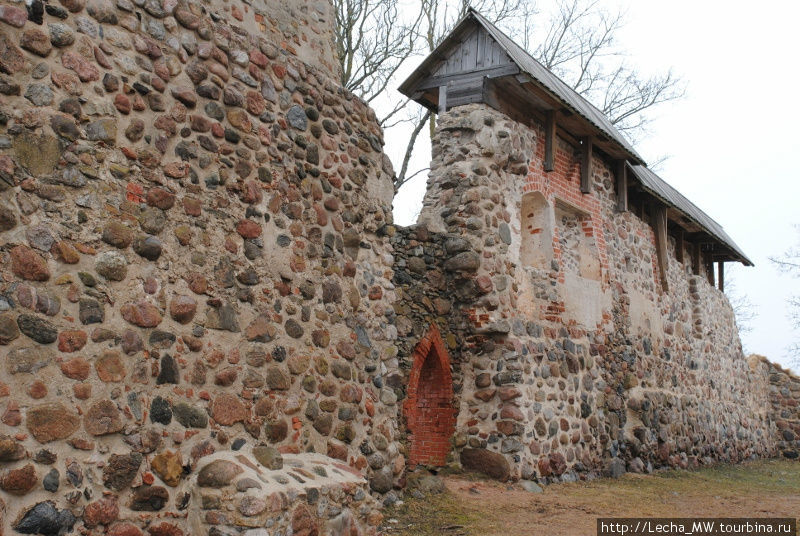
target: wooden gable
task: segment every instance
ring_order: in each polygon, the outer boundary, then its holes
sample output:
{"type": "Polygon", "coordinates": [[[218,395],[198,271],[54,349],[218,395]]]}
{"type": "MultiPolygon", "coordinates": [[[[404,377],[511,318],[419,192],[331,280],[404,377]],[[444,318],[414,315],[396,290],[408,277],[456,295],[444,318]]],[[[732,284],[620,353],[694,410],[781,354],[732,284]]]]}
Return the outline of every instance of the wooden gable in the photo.
{"type": "Polygon", "coordinates": [[[436,51],[435,55],[437,59],[409,88],[413,99],[435,112],[442,112],[454,107],[472,103],[485,102],[485,80],[520,73],[519,68],[498,43],[480,25],[470,24],[464,26],[449,36],[436,51]]]}
{"type": "Polygon", "coordinates": [[[463,39],[451,48],[446,59],[442,61],[432,73],[434,77],[441,77],[482,72],[515,64],[502,48],[488,33],[484,28],[478,26],[472,28],[463,39]]]}
{"type": "MultiPolygon", "coordinates": [[[[660,261],[665,274],[667,234],[680,237],[692,243],[702,242],[706,255],[712,262],[739,261],[747,265],[753,264],[714,221],[648,169],[641,157],[604,114],[556,76],[478,12],[471,9],[437,47],[399,87],[400,92],[436,113],[442,113],[454,107],[482,102],[524,125],[538,124],[544,131],[545,154],[542,164],[545,172],[554,171],[556,138],[562,138],[581,154],[580,189],[585,194],[591,193],[592,155],[599,155],[614,169],[618,211],[627,211],[631,203],[645,217],[646,208],[651,206],[658,213],[652,224],[658,233],[660,261]]],[[[678,256],[683,259],[683,247],[678,256]]]]}

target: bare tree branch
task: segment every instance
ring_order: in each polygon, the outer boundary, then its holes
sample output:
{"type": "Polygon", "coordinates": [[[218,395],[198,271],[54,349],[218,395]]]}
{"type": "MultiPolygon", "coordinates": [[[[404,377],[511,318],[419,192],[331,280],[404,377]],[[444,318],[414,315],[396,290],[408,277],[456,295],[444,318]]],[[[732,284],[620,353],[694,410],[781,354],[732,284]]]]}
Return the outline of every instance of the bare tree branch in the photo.
{"type": "Polygon", "coordinates": [[[617,46],[616,36],[624,24],[624,13],[608,11],[600,7],[598,0],[561,0],[556,11],[544,17],[546,31],[543,39],[535,49],[533,55],[545,66],[559,76],[574,89],[596,105],[619,130],[630,137],[635,137],[643,132],[651,120],[646,111],[662,103],[682,98],[685,90],[683,81],[671,71],[647,77],[626,63],[626,54],[617,46]]]}
{"type": "Polygon", "coordinates": [[[745,334],[751,332],[753,328],[752,323],[758,315],[756,309],[755,305],[746,294],[741,293],[738,285],[738,281],[736,277],[736,268],[726,274],[725,289],[725,293],[732,308],[735,316],[737,326],[740,333],[745,334]]]}
{"type": "Polygon", "coordinates": [[[773,256],[768,257],[770,261],[774,263],[779,270],[785,273],[790,273],[794,277],[800,277],[800,272],[794,273],[795,271],[800,270],[800,259],[796,262],[788,259],[794,258],[791,256],[797,257],[798,253],[792,253],[790,249],[790,252],[787,252],[785,257],[781,258],[771,257],[773,256]]]}
{"type": "Polygon", "coordinates": [[[412,133],[406,148],[400,172],[395,179],[394,189],[396,193],[402,185],[415,176],[418,172],[407,178],[408,167],[417,139],[422,129],[431,116],[431,111],[426,111],[418,121],[412,133]]]}
{"type": "Polygon", "coordinates": [[[400,123],[407,121],[407,119],[403,119],[397,120],[393,123],[389,123],[389,120],[393,118],[397,114],[407,107],[410,101],[409,99],[405,99],[395,104],[394,108],[379,119],[379,123],[383,129],[387,129],[400,123]]]}
{"type": "Polygon", "coordinates": [[[410,18],[400,11],[399,0],[334,0],[336,31],[335,39],[341,70],[341,82],[343,86],[352,91],[367,102],[372,102],[378,97],[386,93],[398,70],[408,58],[418,50],[418,32],[422,19],[422,13],[410,18]]]}
{"type": "Polygon", "coordinates": [[[658,105],[683,97],[684,82],[671,71],[647,75],[630,65],[625,51],[618,46],[616,38],[624,24],[624,12],[605,9],[599,0],[558,0],[553,10],[539,10],[534,0],[333,0],[335,8],[337,50],[341,64],[342,84],[380,111],[379,120],[383,129],[408,128],[407,123],[414,123],[395,185],[396,189],[407,181],[416,144],[426,122],[432,135],[435,128],[435,117],[427,112],[421,120],[419,113],[397,119],[411,107],[406,100],[397,100],[390,92],[407,62],[418,53],[431,53],[471,6],[516,39],[544,65],[599,108],[621,132],[633,138],[644,134],[651,119],[649,111],[658,105]]]}
{"type": "MultiPolygon", "coordinates": [[[[800,366],[800,295],[795,295],[787,297],[787,304],[789,308],[789,312],[788,316],[797,335],[796,342],[792,343],[787,349],[788,354],[793,358],[795,364],[800,366]]],[[[780,272],[788,274],[793,277],[800,278],[800,246],[788,249],[783,255],[776,257],[769,257],[769,259],[776,267],[780,272]]],[[[795,226],[800,236],[800,225],[795,226]]]]}

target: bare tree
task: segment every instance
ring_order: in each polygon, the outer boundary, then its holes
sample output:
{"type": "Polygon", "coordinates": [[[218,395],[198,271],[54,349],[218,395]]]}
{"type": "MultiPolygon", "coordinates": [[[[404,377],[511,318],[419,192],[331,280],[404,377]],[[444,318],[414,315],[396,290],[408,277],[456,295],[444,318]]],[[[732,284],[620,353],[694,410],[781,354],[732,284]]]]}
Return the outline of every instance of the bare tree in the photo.
{"type": "MultiPolygon", "coordinates": [[[[461,0],[454,9],[445,0],[420,0],[422,17],[425,30],[423,37],[428,54],[437,47],[458,21],[466,15],[470,7],[478,11],[495,23],[500,24],[522,14],[528,14],[530,3],[526,0],[461,0]]],[[[415,148],[419,135],[427,122],[430,137],[433,137],[435,130],[435,118],[431,112],[427,111],[422,114],[418,114],[413,118],[414,128],[407,144],[399,174],[396,175],[394,184],[395,192],[404,184],[427,168],[420,169],[409,174],[408,166],[415,148]]]]}
{"type": "MultiPolygon", "coordinates": [[[[402,14],[398,0],[333,0],[335,15],[335,42],[341,69],[341,84],[369,103],[387,92],[388,88],[402,64],[417,51],[421,13],[410,19],[402,14]]],[[[384,127],[408,103],[407,99],[395,103],[378,119],[384,127]]]]}
{"type": "Polygon", "coordinates": [[[534,0],[405,0],[402,9],[398,0],[334,0],[336,11],[336,42],[342,69],[342,83],[361,97],[377,106],[379,100],[385,112],[380,115],[381,125],[388,130],[404,124],[411,132],[395,182],[396,190],[419,172],[411,169],[412,156],[425,126],[433,134],[436,119],[429,113],[422,113],[409,106],[407,100],[381,99],[396,82],[404,64],[417,53],[432,52],[471,6],[524,45],[532,55],[605,113],[615,126],[630,137],[641,136],[649,122],[649,110],[660,104],[683,96],[683,81],[670,71],[648,77],[629,65],[627,55],[617,44],[616,37],[624,22],[624,12],[605,9],[598,0],[557,0],[554,9],[540,11],[534,0]]]}
{"type": "Polygon", "coordinates": [[[684,95],[684,83],[671,71],[647,77],[627,63],[627,54],[618,46],[616,38],[624,23],[624,12],[604,9],[598,0],[559,0],[555,9],[547,13],[532,13],[525,22],[522,41],[530,51],[536,41],[536,34],[542,36],[533,50],[533,56],[601,110],[620,131],[633,138],[641,135],[650,121],[649,115],[644,112],[659,104],[680,98],[684,95]],[[537,27],[536,21],[544,22],[537,27]]]}
{"type": "MultiPolygon", "coordinates": [[[[758,316],[755,305],[746,294],[741,293],[736,275],[739,267],[735,266],[726,274],[725,287],[724,291],[733,310],[735,317],[737,326],[740,334],[745,334],[750,333],[753,329],[752,322],[758,316]]],[[[743,352],[747,355],[748,349],[743,346],[743,352]]]]}
{"type": "MultiPolygon", "coordinates": [[[[777,268],[780,272],[788,274],[796,278],[800,278],[800,245],[789,249],[783,255],[776,257],[769,257],[769,259],[777,268]]],[[[798,336],[797,340],[788,347],[788,352],[796,364],[800,365],[800,295],[794,295],[787,298],[787,303],[789,307],[789,318],[798,336]]],[[[797,228],[800,235],[800,224],[797,228]]]]}

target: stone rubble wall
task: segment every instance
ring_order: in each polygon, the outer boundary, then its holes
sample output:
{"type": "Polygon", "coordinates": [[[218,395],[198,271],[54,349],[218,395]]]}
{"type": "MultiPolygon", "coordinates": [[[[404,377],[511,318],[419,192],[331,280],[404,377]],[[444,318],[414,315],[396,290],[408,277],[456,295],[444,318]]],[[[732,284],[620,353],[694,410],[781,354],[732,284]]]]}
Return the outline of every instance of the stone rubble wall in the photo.
{"type": "MultiPolygon", "coordinates": [[[[456,234],[430,232],[424,225],[399,227],[391,240],[395,257],[393,281],[397,298],[394,304],[398,336],[397,344],[400,369],[409,372],[405,381],[397,385],[396,391],[404,403],[408,403],[410,372],[414,366],[415,349],[429,333],[432,326],[436,326],[451,363],[451,378],[454,397],[458,400],[462,396],[464,380],[460,363],[468,353],[470,324],[458,305],[476,294],[475,281],[469,278],[458,279],[441,263],[444,259],[469,249],[471,244],[456,234]]],[[[410,449],[408,421],[415,408],[407,407],[403,411],[400,431],[404,436],[406,449],[410,449]]],[[[454,447],[460,448],[466,445],[466,435],[458,426],[452,439],[454,447]]]]}
{"type": "MultiPolygon", "coordinates": [[[[332,36],[332,6],[326,1],[35,0],[0,4],[0,437],[0,509],[4,531],[49,534],[77,531],[123,535],[227,534],[248,528],[251,536],[265,535],[266,514],[227,495],[213,508],[187,486],[207,460],[259,446],[287,456],[312,451],[355,469],[368,479],[371,491],[389,493],[404,471],[397,438],[398,407],[392,386],[399,383],[393,304],[391,233],[392,170],[373,111],[340,86],[332,36]],[[189,513],[204,510],[201,531],[189,513]],[[242,515],[215,515],[231,507],[242,515]]],[[[356,525],[353,533],[374,531],[379,520],[369,499],[357,498],[348,485],[325,493],[331,508],[290,492],[280,507],[303,522],[277,533],[309,534],[335,516],[334,506],[356,525]]],[[[245,489],[242,459],[229,459],[237,475],[224,485],[245,489]]]]}
{"type": "MultiPolygon", "coordinates": [[[[571,480],[586,474],[618,474],[627,470],[639,472],[662,466],[688,466],[776,454],[774,426],[768,410],[769,391],[764,370],[751,370],[743,356],[732,310],[724,295],[675,259],[674,243],[670,244],[668,272],[669,293],[662,290],[651,226],[631,212],[617,213],[613,174],[598,153],[593,154],[592,194],[579,193],[580,151],[559,139],[555,171],[546,174],[542,169],[544,134],[540,124],[522,125],[480,104],[458,107],[439,117],[427,194],[417,225],[431,234],[430,244],[458,238],[469,246],[427,259],[418,294],[434,295],[439,291],[425,287],[426,273],[444,274],[445,281],[436,286],[448,289],[450,308],[465,320],[448,328],[454,341],[453,364],[460,406],[453,452],[465,466],[509,477],[571,480]],[[520,251],[529,235],[553,236],[550,261],[530,266],[522,262],[520,251]],[[541,196],[547,216],[532,230],[532,215],[520,213],[526,193],[541,196]],[[560,251],[571,244],[579,250],[560,251]]],[[[398,232],[394,244],[398,260],[428,245],[413,245],[414,233],[398,232]]]]}
{"type": "Polygon", "coordinates": [[[239,527],[249,531],[244,534],[323,534],[346,535],[363,533],[363,520],[378,522],[375,502],[370,495],[368,483],[359,472],[340,462],[319,454],[285,455],[282,466],[274,464],[274,458],[265,459],[262,446],[238,453],[230,451],[216,453],[204,458],[195,473],[181,485],[193,496],[189,509],[188,522],[189,534],[204,534],[205,525],[239,527]]]}
{"type": "Polygon", "coordinates": [[[543,174],[541,128],[522,126],[482,106],[461,107],[441,117],[429,189],[419,226],[396,230],[392,224],[392,165],[382,151],[383,134],[370,107],[340,87],[332,28],[332,6],[326,1],[33,0],[0,4],[0,515],[6,533],[142,535],[373,534],[381,520],[370,492],[390,504],[405,481],[406,424],[400,411],[415,348],[435,324],[450,363],[458,419],[451,457],[501,478],[571,479],[586,474],[737,459],[793,451],[785,431],[797,432],[795,380],[744,363],[731,309],[722,295],[671,257],[668,295],[660,291],[651,228],[631,213],[614,213],[613,177],[596,157],[592,197],[577,192],[578,163],[570,145],[559,144],[557,172],[543,174]],[[522,194],[536,192],[551,210],[538,231],[552,250],[533,265],[522,263],[522,194]],[[786,416],[768,415],[768,399],[786,416]]]}
{"type": "MultiPolygon", "coordinates": [[[[411,365],[410,359],[418,342],[426,335],[431,324],[437,324],[447,352],[452,356],[459,356],[464,347],[464,341],[459,337],[469,329],[468,320],[454,304],[459,302],[453,296],[461,296],[462,300],[475,294],[473,279],[455,280],[442,264],[443,259],[469,249],[471,244],[456,234],[433,233],[423,226],[399,227],[391,241],[394,251],[394,280],[397,299],[394,305],[398,335],[397,345],[401,368],[407,370],[411,365]],[[463,282],[465,286],[461,288],[456,285],[463,282]]],[[[463,381],[460,375],[460,369],[455,369],[454,385],[458,394],[463,381]]]]}
{"type": "Polygon", "coordinates": [[[785,458],[794,459],[800,458],[800,377],[761,356],[753,356],[751,358],[751,366],[767,367],[769,376],[769,397],[772,417],[776,425],[776,441],[778,450],[785,458]]]}

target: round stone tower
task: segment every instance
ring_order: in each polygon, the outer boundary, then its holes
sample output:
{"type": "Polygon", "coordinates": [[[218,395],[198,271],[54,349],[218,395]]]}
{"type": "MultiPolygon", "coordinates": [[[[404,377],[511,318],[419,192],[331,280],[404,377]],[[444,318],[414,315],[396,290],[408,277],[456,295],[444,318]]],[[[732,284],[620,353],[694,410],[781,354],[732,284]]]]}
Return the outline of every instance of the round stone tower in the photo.
{"type": "Polygon", "coordinates": [[[121,0],[37,0],[0,6],[0,352],[0,448],[3,527],[25,533],[61,534],[84,527],[116,534],[226,534],[224,527],[293,527],[295,534],[329,525],[366,527],[377,522],[368,491],[389,492],[403,465],[396,441],[397,398],[384,379],[396,374],[390,256],[392,169],[382,150],[382,133],[370,108],[340,87],[332,40],[332,8],[328,2],[121,0]]]}

